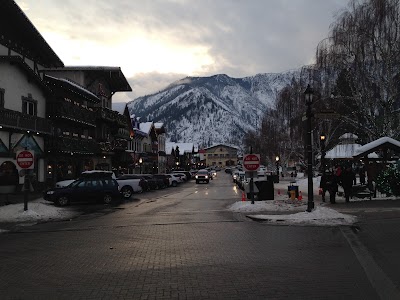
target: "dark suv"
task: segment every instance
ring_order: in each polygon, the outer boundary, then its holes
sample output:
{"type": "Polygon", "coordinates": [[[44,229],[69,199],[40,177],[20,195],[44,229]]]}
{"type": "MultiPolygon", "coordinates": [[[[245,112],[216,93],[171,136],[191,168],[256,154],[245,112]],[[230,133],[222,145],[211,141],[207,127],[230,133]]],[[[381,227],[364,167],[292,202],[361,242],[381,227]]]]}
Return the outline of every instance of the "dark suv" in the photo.
{"type": "Polygon", "coordinates": [[[198,171],[195,177],[196,179],[196,184],[197,184],[202,181],[208,183],[209,183],[210,178],[209,171],[205,169],[202,169],[198,171]]]}
{"type": "Polygon", "coordinates": [[[60,206],[67,206],[70,202],[91,201],[95,201],[102,200],[106,204],[110,204],[112,201],[121,197],[119,186],[116,180],[110,177],[95,177],[82,178],[74,181],[66,187],[55,188],[45,191],[43,196],[45,200],[51,201],[60,206]]]}

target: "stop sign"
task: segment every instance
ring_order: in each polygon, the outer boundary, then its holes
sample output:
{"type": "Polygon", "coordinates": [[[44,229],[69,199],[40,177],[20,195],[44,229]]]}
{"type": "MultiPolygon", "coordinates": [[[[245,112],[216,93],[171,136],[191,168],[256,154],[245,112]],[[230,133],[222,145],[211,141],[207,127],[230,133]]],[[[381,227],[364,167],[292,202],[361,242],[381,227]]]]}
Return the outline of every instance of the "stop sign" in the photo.
{"type": "Polygon", "coordinates": [[[33,151],[25,150],[17,152],[16,156],[16,160],[19,167],[23,169],[33,169],[34,167],[34,156],[33,151]]]}
{"type": "Polygon", "coordinates": [[[250,172],[259,170],[260,164],[260,155],[258,154],[245,154],[243,158],[243,166],[245,170],[250,172]]]}

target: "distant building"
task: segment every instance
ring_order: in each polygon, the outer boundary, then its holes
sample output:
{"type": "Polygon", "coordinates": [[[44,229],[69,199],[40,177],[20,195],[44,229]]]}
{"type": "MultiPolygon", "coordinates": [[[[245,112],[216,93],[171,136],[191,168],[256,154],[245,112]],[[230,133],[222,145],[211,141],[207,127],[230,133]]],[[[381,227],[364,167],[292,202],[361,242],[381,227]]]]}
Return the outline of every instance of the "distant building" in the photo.
{"type": "Polygon", "coordinates": [[[221,144],[210,147],[204,149],[205,161],[206,166],[213,166],[224,167],[229,166],[236,165],[238,161],[238,149],[234,147],[221,144]]]}

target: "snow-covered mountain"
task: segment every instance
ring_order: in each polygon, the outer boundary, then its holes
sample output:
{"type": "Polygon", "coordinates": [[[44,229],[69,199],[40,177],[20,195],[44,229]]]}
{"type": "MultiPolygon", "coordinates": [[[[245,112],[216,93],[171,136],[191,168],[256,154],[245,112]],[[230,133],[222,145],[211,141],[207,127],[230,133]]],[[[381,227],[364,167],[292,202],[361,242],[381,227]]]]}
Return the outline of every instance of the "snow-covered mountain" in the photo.
{"type": "Polygon", "coordinates": [[[259,74],[255,76],[242,78],[232,78],[224,74],[207,77],[187,77],[171,84],[163,90],[155,94],[141,97],[127,103],[130,113],[147,120],[164,123],[169,140],[175,142],[193,142],[201,146],[206,147],[221,143],[236,146],[240,148],[245,132],[258,126],[266,109],[274,107],[276,97],[279,91],[291,82],[293,78],[297,79],[300,75],[300,70],[295,70],[282,73],[275,73],[259,74]]]}

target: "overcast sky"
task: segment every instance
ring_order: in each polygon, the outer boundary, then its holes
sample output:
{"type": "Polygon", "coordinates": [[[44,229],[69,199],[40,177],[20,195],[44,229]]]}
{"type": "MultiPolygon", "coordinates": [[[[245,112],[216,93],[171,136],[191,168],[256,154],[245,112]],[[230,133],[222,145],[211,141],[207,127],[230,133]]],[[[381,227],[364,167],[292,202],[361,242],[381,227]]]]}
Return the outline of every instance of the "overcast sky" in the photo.
{"type": "Polygon", "coordinates": [[[119,66],[133,89],[132,93],[117,93],[113,98],[115,102],[126,102],[141,96],[159,91],[175,80],[188,76],[207,76],[224,73],[232,77],[241,77],[250,76],[260,73],[280,72],[300,67],[313,62],[315,50],[319,41],[328,36],[330,27],[339,12],[347,6],[348,0],[139,0],[15,0],[64,63],[69,66],[78,65],[119,66]]]}

